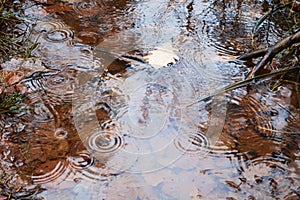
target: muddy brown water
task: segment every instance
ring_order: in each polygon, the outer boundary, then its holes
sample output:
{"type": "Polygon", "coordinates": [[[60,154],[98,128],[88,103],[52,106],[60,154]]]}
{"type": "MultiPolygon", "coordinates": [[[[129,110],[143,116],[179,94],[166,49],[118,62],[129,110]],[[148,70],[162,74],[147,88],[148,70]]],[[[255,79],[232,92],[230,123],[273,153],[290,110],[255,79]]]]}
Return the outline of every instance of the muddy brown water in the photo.
{"type": "MultiPolygon", "coordinates": [[[[249,1],[165,1],[130,1],[39,0],[26,4],[25,13],[37,20],[31,38],[40,42],[34,53],[37,59],[26,65],[21,61],[13,60],[2,65],[7,70],[12,70],[17,66],[27,67],[33,74],[22,82],[27,87],[31,102],[35,102],[33,111],[1,119],[1,141],[0,152],[1,166],[1,195],[16,199],[224,199],[299,199],[300,191],[299,133],[300,127],[295,84],[284,84],[274,90],[270,90],[273,83],[270,79],[218,95],[213,98],[195,103],[200,98],[212,93],[216,90],[245,77],[249,71],[249,67],[233,58],[251,48],[251,31],[256,19],[263,15],[261,3],[249,1]]],[[[274,34],[271,39],[275,40],[279,36],[274,34]]]]}

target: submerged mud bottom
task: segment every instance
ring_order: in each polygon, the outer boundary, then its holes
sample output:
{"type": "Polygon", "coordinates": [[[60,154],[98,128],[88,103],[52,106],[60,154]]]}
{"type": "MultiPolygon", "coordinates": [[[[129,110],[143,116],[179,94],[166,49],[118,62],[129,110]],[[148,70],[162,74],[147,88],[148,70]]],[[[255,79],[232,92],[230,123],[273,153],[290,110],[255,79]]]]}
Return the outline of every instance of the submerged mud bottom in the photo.
{"type": "Polygon", "coordinates": [[[241,80],[249,71],[246,66],[231,58],[248,47],[251,28],[248,22],[254,19],[248,8],[258,9],[257,3],[238,3],[237,8],[240,12],[228,16],[228,26],[235,25],[232,29],[232,35],[222,35],[214,24],[218,19],[217,10],[225,12],[217,1],[174,2],[161,0],[143,2],[121,1],[50,1],[45,4],[33,4],[25,12],[39,19],[31,36],[39,43],[34,61],[14,59],[1,65],[2,69],[25,77],[18,84],[28,96],[29,109],[14,115],[0,115],[1,138],[0,143],[0,199],[203,199],[298,199],[300,194],[300,165],[299,108],[297,101],[299,86],[297,79],[274,88],[276,77],[220,94],[198,102],[198,100],[237,80],[241,80]],[[244,29],[243,36],[239,29],[244,29]]]}

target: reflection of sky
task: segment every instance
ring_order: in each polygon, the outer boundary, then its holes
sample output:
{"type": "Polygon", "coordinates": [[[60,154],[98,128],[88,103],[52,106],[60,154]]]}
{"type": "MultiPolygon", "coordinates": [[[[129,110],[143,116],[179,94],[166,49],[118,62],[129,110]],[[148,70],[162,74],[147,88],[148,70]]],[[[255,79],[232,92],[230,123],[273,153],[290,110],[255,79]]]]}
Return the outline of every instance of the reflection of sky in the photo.
{"type": "Polygon", "coordinates": [[[135,20],[135,28],[134,30],[138,36],[140,34],[141,40],[146,48],[148,47],[152,48],[162,43],[171,42],[173,38],[177,38],[180,33],[180,29],[177,17],[174,13],[175,13],[175,8],[169,5],[168,6],[168,1],[159,0],[161,1],[150,1],[143,3],[137,4],[132,16],[135,20]]]}
{"type": "MultiPolygon", "coordinates": [[[[207,3],[198,2],[193,5],[194,9],[190,10],[187,9],[188,3],[182,2],[162,1],[150,1],[140,2],[129,5],[131,12],[126,14],[130,20],[134,24],[132,27],[121,30],[105,37],[104,39],[96,48],[119,53],[124,53],[132,51],[138,51],[147,54],[145,58],[153,67],[158,68],[165,66],[169,63],[174,63],[174,59],[184,59],[183,63],[191,68],[188,73],[195,79],[200,78],[204,78],[207,84],[211,85],[215,88],[220,86],[224,80],[222,73],[218,68],[217,62],[229,60],[232,58],[227,55],[220,55],[217,49],[211,47],[202,31],[202,21],[200,17],[204,13],[207,8],[207,3]],[[194,32],[189,32],[187,23],[193,23],[193,26],[196,27],[194,32]]],[[[182,70],[187,71],[183,66],[182,70]]]]}
{"type": "MultiPolygon", "coordinates": [[[[75,77],[82,80],[83,84],[90,82],[90,88],[84,87],[86,93],[81,93],[88,106],[82,110],[87,116],[90,103],[92,113],[96,104],[107,103],[105,98],[102,103],[102,96],[96,90],[107,90],[110,109],[115,111],[120,119],[111,119],[125,124],[120,131],[120,138],[127,131],[123,148],[114,155],[111,154],[98,159],[102,165],[94,165],[84,169],[76,168],[76,159],[68,158],[63,162],[58,162],[56,167],[60,172],[53,182],[43,185],[49,188],[47,196],[51,199],[60,198],[69,192],[78,199],[97,199],[105,189],[109,189],[108,196],[117,199],[122,195],[131,195],[135,199],[151,195],[158,199],[186,199],[192,197],[209,196],[215,199],[231,194],[243,198],[243,194],[234,194],[233,189],[226,186],[226,179],[231,183],[242,184],[240,178],[244,175],[249,179],[248,183],[243,185],[250,191],[251,183],[256,190],[261,187],[252,180],[254,176],[266,176],[266,174],[249,161],[250,166],[239,166],[248,164],[234,153],[225,150],[235,147],[236,143],[228,144],[223,148],[216,148],[212,155],[203,155],[198,151],[202,148],[200,134],[194,134],[209,126],[210,111],[206,102],[187,109],[181,105],[222,86],[224,79],[232,80],[230,76],[224,76],[224,62],[221,70],[218,62],[230,59],[230,54],[226,54],[221,48],[221,55],[218,48],[206,40],[219,34],[204,35],[202,31],[203,25],[199,16],[206,10],[208,5],[196,0],[192,11],[188,14],[187,3],[162,0],[158,1],[142,1],[127,5],[126,9],[131,12],[121,11],[119,7],[108,16],[105,12],[98,18],[81,18],[78,24],[71,22],[67,26],[59,28],[73,30],[75,39],[80,31],[84,35],[83,31],[95,33],[104,27],[106,34],[99,34],[94,37],[103,37],[96,47],[109,53],[94,53],[87,45],[73,44],[71,36],[61,42],[48,40],[44,36],[40,38],[39,50],[47,66],[62,69],[62,65],[69,68],[73,67],[79,71],[89,70],[95,60],[99,63],[96,67],[107,67],[116,58],[108,52],[125,53],[135,50],[156,55],[171,51],[171,57],[175,56],[180,60],[174,66],[162,67],[164,59],[167,54],[163,54],[163,58],[147,55],[151,60],[150,65],[142,64],[141,69],[135,69],[124,75],[106,77],[105,84],[101,85],[92,85],[95,83],[93,74],[83,73],[75,77]],[[189,156],[175,147],[173,139],[177,133],[176,123],[186,123],[184,129],[180,134],[187,134],[180,140],[183,148],[191,147],[189,156]],[[130,130],[137,126],[153,138],[146,140],[138,140],[131,135],[138,129],[130,130]],[[116,169],[117,173],[123,170],[130,172],[141,172],[138,176],[125,173],[112,178],[106,168],[116,169]],[[151,122],[139,124],[139,118],[148,116],[147,120],[153,118],[151,122]],[[169,109],[174,107],[173,102],[179,111],[167,116],[169,109]],[[194,23],[195,33],[186,27],[188,23],[194,23]],[[156,138],[149,134],[154,131],[163,134],[156,138]],[[146,95],[146,86],[150,86],[151,94],[146,95]],[[240,168],[252,172],[242,174],[240,168]],[[125,109],[123,117],[117,112],[125,109]],[[148,106],[139,100],[147,99],[148,106]],[[100,24],[105,18],[110,18],[107,22],[100,24]],[[161,169],[151,173],[142,172],[161,169]],[[142,107],[145,113],[138,113],[142,107]],[[161,132],[160,125],[166,129],[161,132]],[[134,22],[133,26],[125,23],[134,22]],[[151,67],[154,62],[156,68],[151,67]],[[162,149],[166,151],[156,151],[162,149]],[[167,148],[163,149],[168,144],[167,148]]],[[[85,130],[81,129],[78,134],[85,133],[84,138],[94,133],[91,124],[95,122],[94,126],[99,125],[95,116],[91,115],[85,117],[92,121],[85,130]]],[[[225,68],[239,73],[238,66],[232,64],[225,68]]],[[[263,166],[268,172],[274,170],[269,166],[263,166]]],[[[79,164],[84,156],[78,155],[79,164]]],[[[210,29],[210,33],[223,30],[210,29]]],[[[78,118],[79,124],[86,122],[78,118]]],[[[62,86],[61,93],[68,87],[62,86]]],[[[249,140],[245,131],[245,140],[249,140]]],[[[43,176],[34,178],[43,180],[43,176]]],[[[71,18],[66,17],[65,23],[71,18]]],[[[218,109],[223,105],[218,104],[218,109]]]]}

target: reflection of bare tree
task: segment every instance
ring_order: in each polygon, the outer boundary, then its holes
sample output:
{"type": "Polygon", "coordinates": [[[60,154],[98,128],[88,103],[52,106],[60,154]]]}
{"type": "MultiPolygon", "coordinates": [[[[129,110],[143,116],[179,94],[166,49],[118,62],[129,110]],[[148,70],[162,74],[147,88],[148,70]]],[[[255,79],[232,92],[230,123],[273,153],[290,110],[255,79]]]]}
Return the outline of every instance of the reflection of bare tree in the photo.
{"type": "Polygon", "coordinates": [[[194,7],[193,9],[193,7],[194,1],[191,1],[186,7],[188,11],[187,22],[187,23],[186,27],[187,31],[192,31],[196,28],[193,26],[195,26],[191,20],[192,20],[192,15],[194,7]]]}
{"type": "Polygon", "coordinates": [[[240,1],[223,0],[225,1],[214,1],[209,8],[203,20],[204,24],[204,30],[209,38],[212,46],[214,46],[222,52],[233,54],[237,54],[241,51],[246,47],[251,44],[251,31],[253,24],[254,12],[255,14],[259,13],[259,4],[252,2],[244,1],[238,0],[240,1]]]}

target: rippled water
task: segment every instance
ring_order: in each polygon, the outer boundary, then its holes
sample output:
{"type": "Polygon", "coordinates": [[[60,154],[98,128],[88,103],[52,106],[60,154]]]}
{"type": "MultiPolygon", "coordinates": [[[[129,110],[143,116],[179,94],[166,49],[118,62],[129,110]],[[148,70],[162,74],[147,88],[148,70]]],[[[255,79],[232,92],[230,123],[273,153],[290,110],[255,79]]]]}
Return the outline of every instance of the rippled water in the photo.
{"type": "MultiPolygon", "coordinates": [[[[263,81],[254,87],[248,86],[195,103],[199,99],[230,83],[243,79],[248,71],[247,67],[233,58],[251,47],[251,29],[256,18],[261,16],[261,4],[248,1],[123,1],[68,0],[63,1],[38,1],[25,11],[38,19],[32,37],[40,43],[34,53],[41,61],[37,68],[44,72],[30,77],[24,83],[29,90],[31,101],[36,102],[32,116],[16,121],[7,117],[1,139],[1,168],[15,167],[21,170],[20,176],[26,183],[21,189],[38,192],[31,195],[47,199],[237,199],[296,199],[299,194],[300,177],[299,172],[299,138],[297,134],[286,134],[300,131],[299,110],[295,102],[296,89],[293,84],[281,86],[273,91],[269,90],[272,81],[263,81]],[[22,139],[20,144],[14,142],[17,136],[22,139]]],[[[18,194],[31,197],[21,190],[18,194]]],[[[19,179],[13,175],[15,181],[19,179]]]]}

